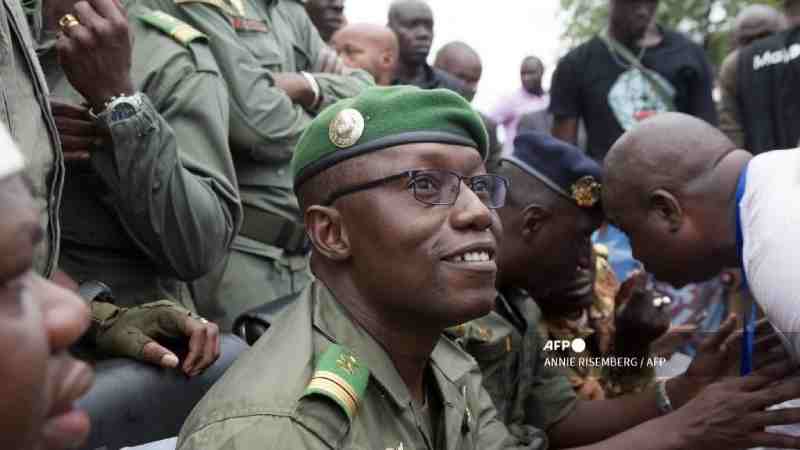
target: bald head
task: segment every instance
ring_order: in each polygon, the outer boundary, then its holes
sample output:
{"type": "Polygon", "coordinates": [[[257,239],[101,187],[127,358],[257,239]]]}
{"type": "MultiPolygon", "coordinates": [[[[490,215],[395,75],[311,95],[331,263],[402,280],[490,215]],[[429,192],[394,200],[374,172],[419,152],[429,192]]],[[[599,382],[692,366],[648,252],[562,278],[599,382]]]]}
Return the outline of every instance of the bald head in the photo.
{"type": "Polygon", "coordinates": [[[680,287],[688,283],[707,280],[717,274],[735,256],[735,234],[732,230],[735,204],[735,192],[739,174],[751,155],[737,148],[724,134],[704,121],[680,113],[663,113],[647,119],[623,135],[612,147],[606,157],[602,200],[607,217],[628,235],[635,258],[643,262],[646,270],[661,280],[680,287]]]}
{"type": "MultiPolygon", "coordinates": [[[[683,113],[662,113],[647,119],[623,135],[612,147],[605,159],[605,169],[604,190],[612,197],[621,197],[628,193],[641,200],[645,200],[650,190],[656,186],[660,186],[679,191],[686,189],[714,167],[725,154],[735,149],[735,145],[720,131],[706,122],[683,113]]],[[[612,204],[615,198],[609,198],[612,204]]]]}
{"type": "Polygon", "coordinates": [[[734,31],[734,38],[738,47],[743,47],[758,39],[762,38],[781,30],[786,27],[786,18],[781,12],[767,5],[761,4],[754,4],[746,7],[737,15],[734,31]]]}
{"type": "Polygon", "coordinates": [[[385,26],[363,23],[348,25],[337,31],[331,38],[331,44],[348,66],[362,69],[372,74],[378,85],[388,85],[392,83],[399,55],[399,47],[397,38],[394,32],[385,26]]]}
{"type": "Polygon", "coordinates": [[[454,41],[444,45],[437,53],[433,66],[446,72],[463,81],[466,85],[468,89],[467,96],[469,101],[473,98],[482,75],[482,64],[481,59],[477,52],[469,45],[460,41],[454,41]]]}

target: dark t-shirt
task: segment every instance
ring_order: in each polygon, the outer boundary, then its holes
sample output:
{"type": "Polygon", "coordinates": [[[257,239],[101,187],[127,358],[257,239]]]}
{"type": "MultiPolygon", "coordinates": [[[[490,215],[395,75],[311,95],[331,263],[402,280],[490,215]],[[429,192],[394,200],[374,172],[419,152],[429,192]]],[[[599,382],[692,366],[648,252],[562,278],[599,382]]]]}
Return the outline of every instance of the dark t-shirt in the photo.
{"type": "Polygon", "coordinates": [[[444,71],[431,66],[426,63],[423,67],[423,75],[421,79],[409,81],[397,80],[393,81],[393,85],[411,84],[423,89],[430,89],[445,88],[456,92],[463,96],[465,96],[467,90],[465,85],[460,79],[456,78],[444,71]]]}
{"type": "MultiPolygon", "coordinates": [[[[601,160],[624,130],[609,103],[609,93],[626,70],[629,63],[621,56],[617,54],[617,61],[601,38],[596,37],[572,50],[560,60],[552,80],[550,110],[556,118],[567,117],[581,118],[585,121],[588,137],[588,153],[596,159],[601,160]]],[[[659,73],[675,90],[674,105],[677,110],[703,119],[717,125],[717,113],[712,97],[712,73],[702,48],[679,33],[661,29],[663,39],[659,45],[647,49],[641,61],[645,67],[659,73]]],[[[637,56],[641,49],[635,48],[631,52],[637,56]]]]}

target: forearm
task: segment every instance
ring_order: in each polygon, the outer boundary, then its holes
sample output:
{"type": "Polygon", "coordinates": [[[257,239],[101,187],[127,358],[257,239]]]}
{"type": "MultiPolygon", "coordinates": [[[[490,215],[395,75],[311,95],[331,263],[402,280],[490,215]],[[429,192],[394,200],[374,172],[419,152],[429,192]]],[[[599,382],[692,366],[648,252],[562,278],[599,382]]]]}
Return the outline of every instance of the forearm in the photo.
{"type": "Polygon", "coordinates": [[[322,97],[322,102],[320,106],[320,110],[342,99],[356,96],[362,91],[374,85],[374,81],[368,73],[362,70],[355,70],[347,75],[340,75],[325,73],[315,73],[313,74],[320,88],[320,94],[322,97]]]}
{"type": "Polygon", "coordinates": [[[108,150],[93,154],[92,161],[96,170],[110,188],[111,203],[126,230],[144,253],[163,270],[181,279],[188,280],[204,275],[222,259],[236,232],[241,215],[230,156],[213,154],[227,149],[224,132],[215,130],[220,126],[203,120],[204,113],[196,111],[170,111],[164,113],[181,117],[170,124],[146,99],[142,111],[130,119],[116,123],[110,128],[113,144],[108,150]],[[185,126],[190,119],[198,122],[192,126],[185,126]]]}

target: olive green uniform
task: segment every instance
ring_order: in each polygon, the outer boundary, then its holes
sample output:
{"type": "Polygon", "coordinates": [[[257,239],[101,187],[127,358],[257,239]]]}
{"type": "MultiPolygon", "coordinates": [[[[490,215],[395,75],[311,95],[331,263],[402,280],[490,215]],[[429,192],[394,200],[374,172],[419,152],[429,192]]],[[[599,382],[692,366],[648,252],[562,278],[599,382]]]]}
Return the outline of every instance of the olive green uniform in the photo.
{"type": "Polygon", "coordinates": [[[498,297],[495,311],[486,316],[447,330],[448,334],[477,360],[484,378],[483,383],[497,407],[498,415],[515,435],[525,434],[529,425],[545,431],[571,413],[575,406],[577,398],[563,368],[545,366],[544,340],[538,329],[541,318],[541,310],[522,290],[514,290],[498,297]]]}
{"type": "Polygon", "coordinates": [[[354,71],[348,75],[320,73],[326,61],[335,56],[322,40],[305,12],[302,2],[290,0],[147,0],[152,4],[186,22],[209,36],[211,48],[217,60],[230,92],[231,127],[230,138],[244,210],[244,221],[240,235],[235,240],[226,265],[220,266],[213,275],[194,286],[203,315],[218,321],[227,330],[239,314],[262,303],[299,291],[309,282],[311,276],[307,266],[307,247],[298,205],[292,190],[292,180],[289,165],[294,146],[314,115],[294,102],[273,82],[273,73],[309,71],[319,84],[323,107],[343,98],[354,96],[373,82],[365,71],[354,71]]]}
{"type": "MultiPolygon", "coordinates": [[[[126,306],[169,298],[193,310],[192,299],[184,282],[203,276],[223,260],[241,222],[241,212],[234,169],[228,146],[228,99],[224,84],[205,37],[187,26],[143,7],[140,3],[130,1],[126,3],[131,33],[134,37],[131,77],[137,90],[146,94],[143,109],[133,117],[114,123],[110,130],[114,146],[93,150],[90,164],[68,164],[62,211],[63,239],[60,266],[77,280],[100,280],[112,287],[117,303],[126,306]]],[[[43,58],[49,82],[57,96],[80,104],[83,100],[69,84],[57,61],[56,51],[52,48],[43,58]]]]}
{"type": "MultiPolygon", "coordinates": [[[[365,330],[355,323],[344,308],[321,282],[315,281],[255,345],[251,350],[234,364],[196,407],[181,430],[178,445],[179,450],[207,450],[222,449],[253,450],[267,448],[300,450],[307,449],[488,449],[513,448],[536,449],[545,448],[545,436],[532,428],[523,443],[516,442],[498,419],[490,398],[481,384],[479,369],[468,355],[447,339],[442,339],[432,351],[429,368],[429,419],[412,400],[409,391],[386,352],[365,330]],[[334,343],[347,350],[341,356],[340,369],[369,371],[368,378],[349,400],[331,390],[313,389],[313,382],[320,375],[321,358],[334,343]]],[[[358,384],[346,375],[341,375],[348,390],[358,384]]]]}
{"type": "Polygon", "coordinates": [[[58,135],[48,102],[48,88],[34,49],[34,44],[25,15],[18,0],[3,0],[0,12],[0,92],[2,99],[0,120],[5,123],[11,135],[18,144],[26,160],[26,171],[31,184],[31,193],[36,206],[41,212],[40,224],[46,231],[43,242],[37,250],[34,260],[34,270],[44,276],[51,275],[58,259],[60,235],[58,215],[64,171],[58,135]]]}

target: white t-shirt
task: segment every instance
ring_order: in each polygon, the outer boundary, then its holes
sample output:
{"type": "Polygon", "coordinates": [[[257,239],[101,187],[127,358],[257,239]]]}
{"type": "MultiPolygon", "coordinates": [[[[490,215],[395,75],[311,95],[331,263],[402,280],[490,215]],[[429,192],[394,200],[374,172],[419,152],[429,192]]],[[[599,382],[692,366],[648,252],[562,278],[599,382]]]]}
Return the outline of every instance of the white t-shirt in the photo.
{"type": "Polygon", "coordinates": [[[750,160],[744,196],[740,202],[740,214],[743,238],[743,261],[747,280],[754,297],[784,341],[796,363],[800,362],[800,149],[770,151],[759,155],[750,160]]]}

